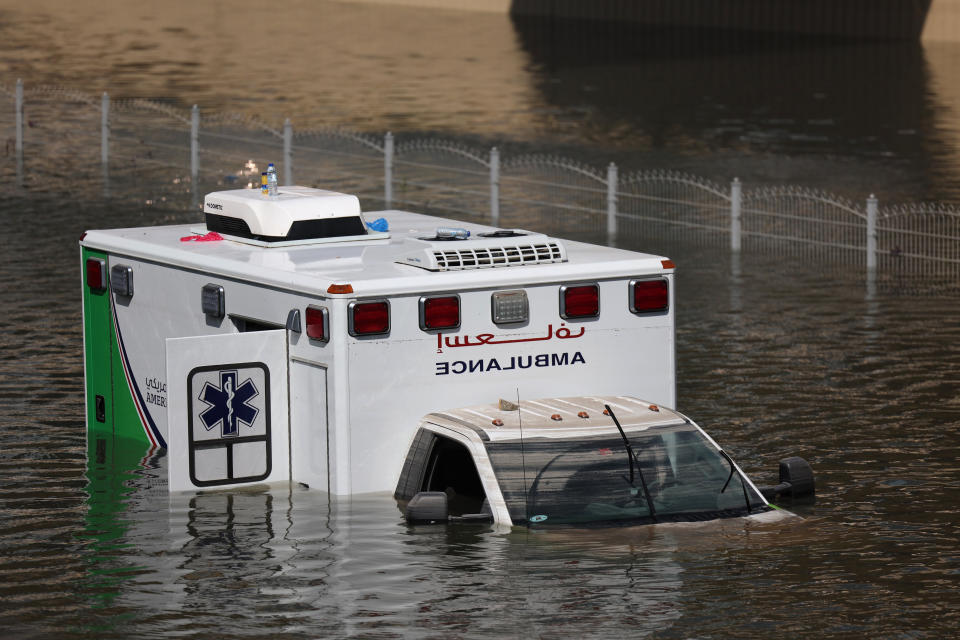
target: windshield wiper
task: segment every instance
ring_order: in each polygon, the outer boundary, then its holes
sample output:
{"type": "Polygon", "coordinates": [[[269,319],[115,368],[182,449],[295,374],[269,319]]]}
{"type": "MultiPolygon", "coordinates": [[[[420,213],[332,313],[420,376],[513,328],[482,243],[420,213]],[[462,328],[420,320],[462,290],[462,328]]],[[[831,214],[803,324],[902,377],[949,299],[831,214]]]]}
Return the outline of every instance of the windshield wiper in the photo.
{"type": "Polygon", "coordinates": [[[647,486],[639,459],[637,459],[632,447],[624,431],[610,406],[605,404],[605,409],[609,414],[617,428],[623,440],[625,448],[628,454],[630,469],[630,485],[634,487],[634,463],[636,460],[637,472],[639,476],[650,515],[655,523],[657,520],[654,505],[647,486]]]}
{"type": "MultiPolygon", "coordinates": [[[[531,497],[533,502],[532,506],[535,513],[536,509],[536,493],[540,480],[549,467],[566,453],[562,452],[555,456],[540,469],[527,491],[527,503],[529,504],[531,497]]],[[[528,505],[528,511],[531,509],[528,505]]]]}
{"type": "Polygon", "coordinates": [[[721,449],[719,452],[728,462],[730,466],[730,473],[720,493],[724,493],[735,471],[740,479],[746,506],[747,512],[749,515],[751,512],[751,507],[746,488],[746,483],[742,475],[736,467],[732,459],[726,452],[721,449]]]}

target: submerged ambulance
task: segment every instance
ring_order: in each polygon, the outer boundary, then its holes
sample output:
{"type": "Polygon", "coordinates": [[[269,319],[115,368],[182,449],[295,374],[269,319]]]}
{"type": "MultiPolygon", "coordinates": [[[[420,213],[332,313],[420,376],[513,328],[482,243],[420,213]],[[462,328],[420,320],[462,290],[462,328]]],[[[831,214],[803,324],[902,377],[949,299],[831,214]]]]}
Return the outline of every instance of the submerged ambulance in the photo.
{"type": "Polygon", "coordinates": [[[89,231],[81,238],[87,422],[92,451],[108,445],[167,449],[170,491],[196,491],[293,482],[338,496],[392,491],[413,523],[471,519],[532,526],[688,521],[737,516],[768,519],[774,512],[766,499],[776,494],[813,494],[813,475],[798,457],[781,461],[781,485],[760,490],[695,423],[669,407],[675,407],[674,263],[663,257],[558,239],[530,231],[494,228],[396,210],[363,215],[356,196],[302,187],[281,187],[273,197],[252,189],[209,193],[204,202],[205,224],[89,231]]]}

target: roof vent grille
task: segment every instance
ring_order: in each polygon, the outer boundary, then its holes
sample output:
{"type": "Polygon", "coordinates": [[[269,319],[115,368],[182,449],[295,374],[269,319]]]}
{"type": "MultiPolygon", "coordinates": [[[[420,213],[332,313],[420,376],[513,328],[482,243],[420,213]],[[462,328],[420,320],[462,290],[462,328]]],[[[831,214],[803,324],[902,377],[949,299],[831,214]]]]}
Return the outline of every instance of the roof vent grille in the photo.
{"type": "Polygon", "coordinates": [[[448,242],[421,242],[416,250],[395,257],[396,262],[434,271],[454,271],[558,263],[567,262],[567,252],[563,242],[542,234],[525,232],[525,235],[512,237],[474,237],[454,243],[448,242]]]}
{"type": "Polygon", "coordinates": [[[486,268],[521,265],[556,263],[566,261],[565,252],[560,244],[554,240],[543,243],[497,247],[432,251],[437,270],[443,271],[486,268]]]}

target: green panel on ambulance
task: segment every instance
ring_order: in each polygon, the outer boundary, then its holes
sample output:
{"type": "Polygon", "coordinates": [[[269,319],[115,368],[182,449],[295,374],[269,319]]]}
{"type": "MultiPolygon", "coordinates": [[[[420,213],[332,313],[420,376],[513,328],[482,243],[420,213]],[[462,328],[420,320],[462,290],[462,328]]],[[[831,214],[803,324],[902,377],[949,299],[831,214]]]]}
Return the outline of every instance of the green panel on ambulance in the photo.
{"type": "MultiPolygon", "coordinates": [[[[124,372],[123,358],[116,335],[115,318],[112,307],[110,289],[97,290],[88,286],[84,277],[83,292],[86,396],[88,439],[106,436],[150,445],[124,372]]],[[[107,254],[83,247],[81,254],[84,274],[87,260],[91,258],[107,261],[107,254]]]]}

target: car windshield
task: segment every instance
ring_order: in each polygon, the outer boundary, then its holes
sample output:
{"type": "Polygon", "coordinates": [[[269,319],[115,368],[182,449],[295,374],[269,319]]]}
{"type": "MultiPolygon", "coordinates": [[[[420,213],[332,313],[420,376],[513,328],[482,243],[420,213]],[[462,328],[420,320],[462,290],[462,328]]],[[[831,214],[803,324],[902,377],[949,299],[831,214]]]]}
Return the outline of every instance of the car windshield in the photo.
{"type": "Polygon", "coordinates": [[[735,473],[731,476],[731,464],[694,425],[686,424],[626,433],[639,462],[634,464],[634,481],[631,485],[629,459],[620,435],[570,439],[530,438],[523,441],[487,442],[488,452],[513,522],[533,525],[606,523],[637,524],[670,521],[691,521],[744,515],[749,512],[767,509],[764,499],[735,473]],[[654,509],[652,515],[641,479],[641,471],[654,509]]]}

